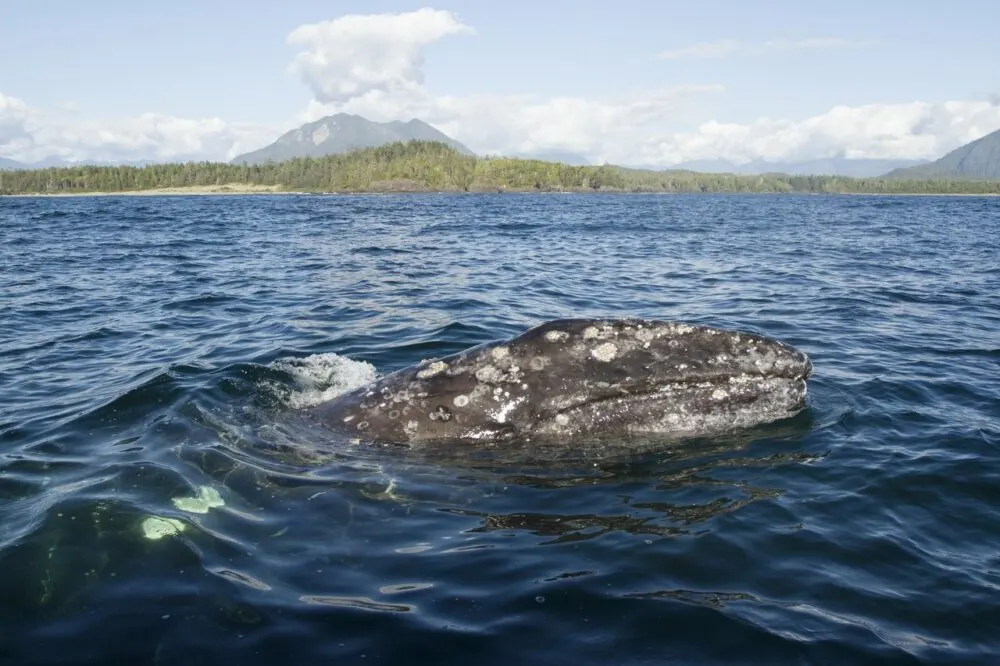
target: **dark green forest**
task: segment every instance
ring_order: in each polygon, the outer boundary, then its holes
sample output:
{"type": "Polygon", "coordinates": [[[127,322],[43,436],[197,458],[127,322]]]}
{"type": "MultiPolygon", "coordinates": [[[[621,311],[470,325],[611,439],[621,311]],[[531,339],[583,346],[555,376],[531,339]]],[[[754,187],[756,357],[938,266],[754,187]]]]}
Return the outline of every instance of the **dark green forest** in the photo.
{"type": "Polygon", "coordinates": [[[936,194],[1000,194],[1000,181],[953,179],[922,180],[771,174],[746,176],[673,170],[661,171],[631,169],[614,166],[575,166],[539,160],[464,156],[443,143],[411,141],[318,158],[301,158],[259,165],[194,162],[143,166],[88,166],[0,172],[0,194],[66,194],[96,192],[121,192],[197,186],[255,185],[272,186],[282,191],[305,192],[479,191],[672,192],[936,194]]]}

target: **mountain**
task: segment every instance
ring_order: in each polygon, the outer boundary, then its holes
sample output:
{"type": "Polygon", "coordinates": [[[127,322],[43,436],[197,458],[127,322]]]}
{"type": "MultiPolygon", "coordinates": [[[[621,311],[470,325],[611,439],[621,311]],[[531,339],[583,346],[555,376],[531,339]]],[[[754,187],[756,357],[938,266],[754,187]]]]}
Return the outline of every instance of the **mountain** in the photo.
{"type": "Polygon", "coordinates": [[[421,140],[426,141],[440,141],[467,155],[474,154],[467,147],[420,120],[414,119],[407,122],[395,121],[384,123],[373,122],[356,115],[340,113],[304,125],[281,136],[272,144],[264,148],[237,156],[231,162],[237,164],[243,163],[254,164],[282,161],[298,157],[318,157],[401,141],[421,140]]]}
{"type": "Polygon", "coordinates": [[[774,161],[756,160],[739,165],[723,160],[700,160],[681,163],[670,168],[709,173],[733,173],[743,175],[758,175],[768,173],[779,173],[791,175],[828,175],[863,178],[880,176],[890,170],[922,164],[922,161],[896,159],[852,159],[841,157],[835,157],[810,160],[781,162],[774,161]]]}
{"type": "Polygon", "coordinates": [[[1000,129],[951,151],[941,158],[928,164],[904,169],[897,169],[886,174],[886,178],[925,179],[945,178],[960,179],[976,179],[987,180],[1000,179],[1000,129]]]}
{"type": "Polygon", "coordinates": [[[51,168],[64,168],[82,166],[127,166],[142,167],[158,163],[150,160],[125,160],[117,161],[93,160],[71,161],[51,156],[35,162],[26,163],[0,157],[0,169],[15,170],[29,170],[51,168]]]}

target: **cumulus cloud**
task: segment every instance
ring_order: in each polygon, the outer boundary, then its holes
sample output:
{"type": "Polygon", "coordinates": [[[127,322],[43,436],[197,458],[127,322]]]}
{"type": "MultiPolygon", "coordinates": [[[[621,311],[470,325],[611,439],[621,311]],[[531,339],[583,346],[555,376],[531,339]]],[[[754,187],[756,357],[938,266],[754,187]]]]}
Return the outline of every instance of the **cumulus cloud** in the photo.
{"type": "Polygon", "coordinates": [[[686,47],[660,52],[657,57],[663,60],[685,60],[718,59],[736,55],[743,56],[757,56],[792,51],[826,50],[864,46],[869,42],[836,37],[815,37],[795,40],[771,40],[754,43],[743,42],[733,39],[697,43],[686,47]]]}
{"type": "Polygon", "coordinates": [[[651,132],[683,116],[695,100],[725,90],[719,85],[690,85],[642,91],[629,95],[595,99],[568,96],[543,99],[526,95],[431,96],[422,90],[413,90],[404,95],[373,91],[342,104],[326,105],[313,101],[301,119],[305,122],[338,112],[352,113],[378,121],[418,117],[464,143],[480,154],[529,154],[567,151],[586,156],[595,162],[627,160],[629,152],[651,132]]]}
{"type": "Polygon", "coordinates": [[[952,101],[941,103],[875,104],[859,106],[838,106],[825,113],[799,121],[763,118],[744,124],[709,121],[692,132],[665,134],[638,148],[644,163],[667,165],[689,160],[723,158],[740,164],[754,160],[800,160],[832,157],[871,158],[934,159],[955,148],[1000,128],[1000,107],[985,101],[952,101]]]}
{"type": "Polygon", "coordinates": [[[228,159],[248,149],[244,146],[259,147],[273,139],[273,131],[253,125],[228,123],[220,118],[203,118],[191,119],[148,113],[137,117],[67,124],[56,123],[37,133],[44,145],[61,147],[59,155],[65,159],[82,159],[85,154],[93,159],[119,160],[136,159],[169,160],[202,159],[228,159]]]}
{"type": "Polygon", "coordinates": [[[311,88],[317,100],[322,103],[338,103],[376,91],[403,92],[417,88],[423,84],[423,48],[446,36],[474,32],[472,28],[464,24],[451,12],[425,8],[413,12],[396,14],[349,15],[330,21],[300,26],[288,36],[289,43],[302,47],[292,67],[311,88]]]}
{"type": "Polygon", "coordinates": [[[22,100],[0,93],[0,148],[20,142],[30,140],[29,125],[35,113],[22,100]]]}
{"type": "Polygon", "coordinates": [[[121,161],[138,160],[171,161],[213,159],[220,160],[232,158],[237,154],[260,147],[271,141],[277,133],[273,129],[251,124],[229,123],[219,118],[189,119],[151,113],[133,117],[96,120],[81,120],[72,113],[46,112],[31,107],[21,100],[0,94],[0,156],[27,162],[56,158],[71,161],[121,161]]]}

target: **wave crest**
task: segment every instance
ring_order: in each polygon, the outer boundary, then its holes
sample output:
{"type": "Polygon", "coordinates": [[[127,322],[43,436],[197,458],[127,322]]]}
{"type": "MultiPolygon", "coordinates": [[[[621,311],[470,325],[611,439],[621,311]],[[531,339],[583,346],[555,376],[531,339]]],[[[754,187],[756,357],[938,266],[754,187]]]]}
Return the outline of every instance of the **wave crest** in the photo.
{"type": "Polygon", "coordinates": [[[286,374],[293,380],[291,385],[278,386],[273,384],[269,387],[276,393],[283,404],[294,409],[303,409],[327,402],[342,394],[374,381],[379,376],[376,368],[370,363],[341,356],[335,353],[322,353],[299,358],[284,358],[273,361],[268,367],[286,374]]]}

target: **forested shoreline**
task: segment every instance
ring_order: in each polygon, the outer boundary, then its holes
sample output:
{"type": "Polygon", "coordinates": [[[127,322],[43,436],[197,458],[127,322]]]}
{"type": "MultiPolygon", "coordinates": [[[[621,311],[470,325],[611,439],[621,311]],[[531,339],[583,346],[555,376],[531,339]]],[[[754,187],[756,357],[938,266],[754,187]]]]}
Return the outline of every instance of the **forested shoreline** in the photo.
{"type": "Polygon", "coordinates": [[[947,179],[919,180],[830,176],[793,176],[782,174],[746,175],[704,173],[678,170],[656,171],[611,166],[576,166],[530,159],[465,156],[442,143],[411,141],[318,158],[300,158],[282,162],[257,165],[197,162],[135,166],[86,166],[0,172],[0,195],[115,193],[200,187],[261,186],[292,192],[367,192],[430,191],[437,192],[502,191],[772,193],[915,194],[1000,194],[1000,181],[947,179]]]}

